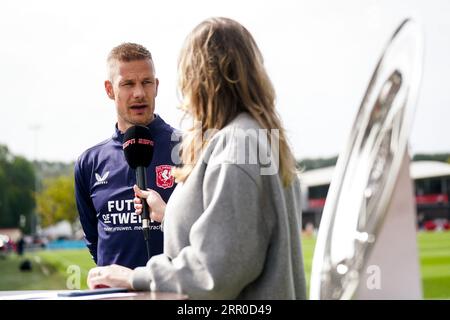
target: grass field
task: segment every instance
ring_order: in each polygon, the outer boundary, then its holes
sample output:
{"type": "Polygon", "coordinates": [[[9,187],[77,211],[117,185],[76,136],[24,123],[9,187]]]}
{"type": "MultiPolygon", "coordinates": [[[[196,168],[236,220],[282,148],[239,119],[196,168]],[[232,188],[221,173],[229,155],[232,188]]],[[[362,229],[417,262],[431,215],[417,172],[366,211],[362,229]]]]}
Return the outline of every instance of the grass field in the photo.
{"type": "Polygon", "coordinates": [[[425,232],[418,234],[418,242],[424,297],[428,299],[450,299],[450,231],[445,232],[434,232],[429,233],[425,232]]]}
{"type": "MultiPolygon", "coordinates": [[[[28,253],[23,257],[12,255],[5,258],[0,258],[0,290],[66,289],[66,281],[71,274],[66,272],[69,265],[76,265],[80,267],[80,279],[81,289],[85,289],[87,273],[94,265],[87,250],[55,250],[53,251],[42,251],[34,253],[28,253]],[[32,272],[20,272],[18,266],[26,257],[32,261],[33,268],[32,272]]],[[[430,233],[420,232],[418,236],[418,241],[424,297],[426,299],[450,299],[450,232],[434,232],[430,233]]],[[[305,267],[308,286],[315,240],[304,238],[303,244],[305,267]]]]}
{"type": "Polygon", "coordinates": [[[21,257],[16,255],[12,255],[0,260],[0,290],[27,290],[60,289],[67,289],[66,284],[68,277],[73,274],[67,272],[70,265],[80,266],[80,289],[86,289],[87,272],[95,265],[87,250],[51,250],[28,253],[21,257]],[[26,258],[32,261],[32,270],[20,272],[19,266],[26,258]]]}

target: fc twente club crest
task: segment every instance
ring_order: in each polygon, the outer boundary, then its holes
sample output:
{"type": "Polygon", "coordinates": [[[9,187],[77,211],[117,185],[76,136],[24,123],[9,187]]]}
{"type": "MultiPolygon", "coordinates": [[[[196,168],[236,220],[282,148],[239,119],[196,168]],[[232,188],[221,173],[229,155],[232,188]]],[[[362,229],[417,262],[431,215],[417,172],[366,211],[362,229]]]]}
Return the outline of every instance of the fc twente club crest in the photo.
{"type": "Polygon", "coordinates": [[[173,187],[174,183],[174,177],[173,177],[171,172],[172,168],[170,165],[160,165],[155,168],[156,170],[156,185],[161,188],[165,189],[173,187]]]}

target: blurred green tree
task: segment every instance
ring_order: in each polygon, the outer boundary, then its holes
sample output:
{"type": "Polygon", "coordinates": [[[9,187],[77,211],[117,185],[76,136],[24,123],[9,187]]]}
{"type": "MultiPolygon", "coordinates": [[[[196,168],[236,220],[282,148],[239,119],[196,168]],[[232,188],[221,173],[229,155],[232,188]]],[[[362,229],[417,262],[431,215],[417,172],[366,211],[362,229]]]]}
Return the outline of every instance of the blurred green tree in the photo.
{"type": "Polygon", "coordinates": [[[37,206],[37,210],[40,216],[42,226],[45,227],[56,223],[63,220],[67,220],[74,224],[78,216],[74,194],[75,192],[73,175],[62,175],[55,178],[44,179],[42,190],[38,193],[36,198],[37,206]]]}
{"type": "Polygon", "coordinates": [[[17,228],[22,227],[24,232],[29,233],[31,230],[31,219],[35,205],[34,195],[35,181],[36,178],[34,168],[31,162],[20,156],[15,156],[11,154],[6,146],[0,144],[0,227],[7,228],[17,228]],[[20,225],[22,215],[25,219],[26,224],[23,226],[20,225]]]}

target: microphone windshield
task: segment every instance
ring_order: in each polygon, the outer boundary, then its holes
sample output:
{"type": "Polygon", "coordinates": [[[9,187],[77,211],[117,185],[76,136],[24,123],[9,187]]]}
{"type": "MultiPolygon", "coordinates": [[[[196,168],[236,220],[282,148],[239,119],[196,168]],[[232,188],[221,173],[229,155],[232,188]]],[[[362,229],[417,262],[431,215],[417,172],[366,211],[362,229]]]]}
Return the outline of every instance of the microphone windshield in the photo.
{"type": "Polygon", "coordinates": [[[154,143],[151,137],[150,131],[146,126],[133,126],[126,130],[124,134],[123,145],[124,154],[127,162],[131,168],[135,169],[140,166],[144,167],[148,167],[152,161],[153,153],[153,149],[154,143]]]}

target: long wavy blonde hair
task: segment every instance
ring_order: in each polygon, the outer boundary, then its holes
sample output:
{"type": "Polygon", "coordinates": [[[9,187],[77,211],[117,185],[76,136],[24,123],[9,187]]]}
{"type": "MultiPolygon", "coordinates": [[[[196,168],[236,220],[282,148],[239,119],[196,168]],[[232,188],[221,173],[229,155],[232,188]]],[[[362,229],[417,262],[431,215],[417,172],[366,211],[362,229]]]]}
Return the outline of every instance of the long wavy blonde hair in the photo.
{"type": "Polygon", "coordinates": [[[275,91],[264,67],[262,55],[254,39],[247,29],[234,20],[220,17],[207,19],[198,25],[188,36],[181,51],[178,63],[178,86],[183,99],[181,108],[193,118],[194,122],[200,123],[201,130],[195,125],[184,134],[181,146],[181,158],[182,166],[174,169],[174,175],[178,182],[185,181],[192,171],[199,157],[203,147],[208,143],[209,139],[202,139],[207,130],[216,129],[220,130],[233,120],[240,113],[247,112],[265,129],[279,129],[279,166],[281,178],[285,187],[291,183],[296,172],[294,157],[288,145],[284,130],[275,109],[275,91]]]}

